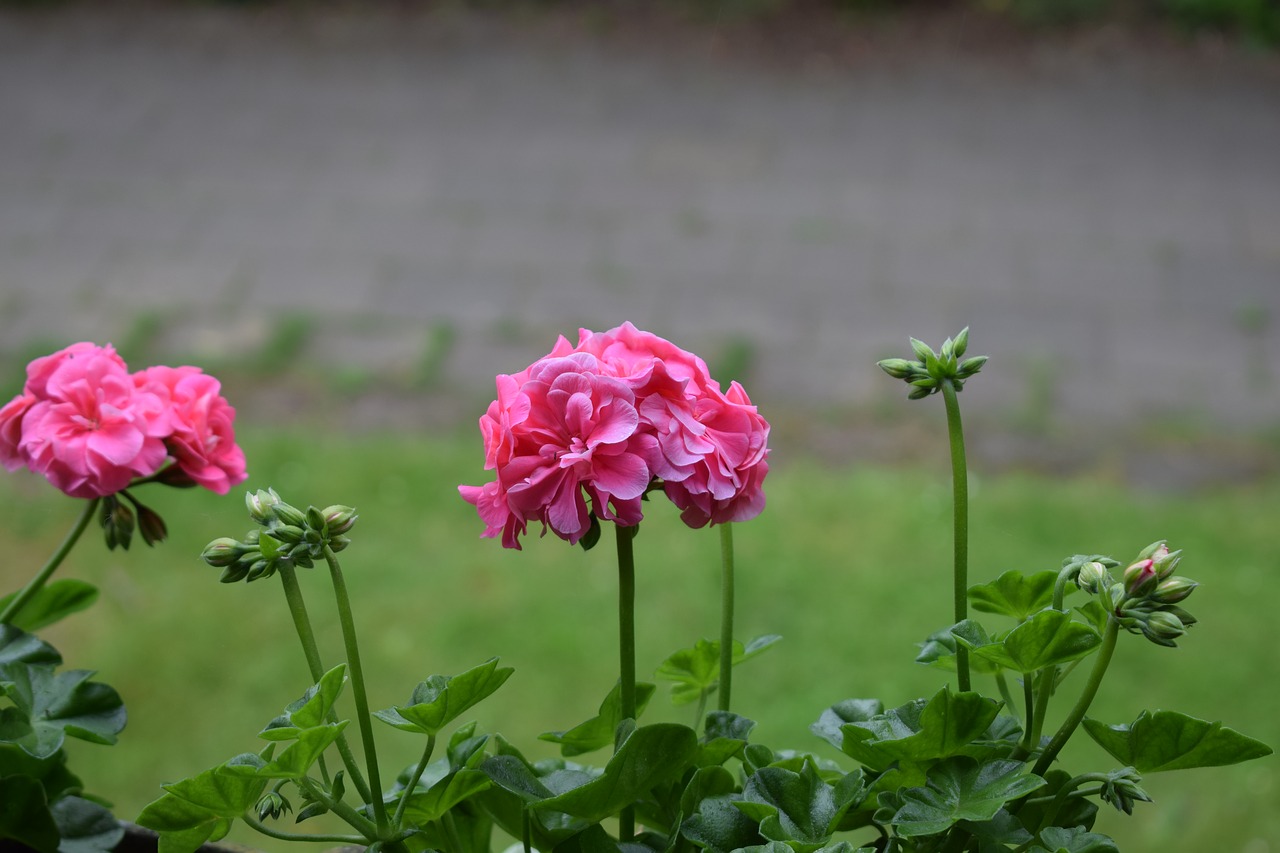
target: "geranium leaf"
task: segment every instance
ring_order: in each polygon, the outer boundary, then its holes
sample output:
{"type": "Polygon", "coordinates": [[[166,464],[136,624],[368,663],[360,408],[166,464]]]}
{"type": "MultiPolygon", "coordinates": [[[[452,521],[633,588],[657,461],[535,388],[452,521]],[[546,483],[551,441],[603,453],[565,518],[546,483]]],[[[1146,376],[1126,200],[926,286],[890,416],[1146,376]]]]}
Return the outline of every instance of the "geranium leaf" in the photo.
{"type": "MultiPolygon", "coordinates": [[[[51,582],[36,592],[8,624],[27,632],[33,632],[54,623],[71,614],[86,609],[98,598],[99,592],[95,586],[83,581],[71,579],[60,579],[51,582]]],[[[0,598],[0,612],[4,609],[18,594],[13,593],[0,598]]]]}
{"type": "MultiPolygon", "coordinates": [[[[710,695],[718,688],[720,672],[720,642],[703,639],[697,642],[694,647],[680,650],[674,653],[659,666],[655,673],[657,679],[675,682],[671,689],[672,702],[676,705],[688,704],[710,695]]],[[[754,657],[782,639],[780,635],[765,635],[753,639],[745,646],[739,641],[733,641],[732,665],[735,666],[754,657]]]]}
{"type": "Polygon", "coordinates": [[[1106,836],[1090,832],[1079,826],[1070,828],[1050,827],[1041,831],[1038,843],[1030,849],[1030,853],[1119,853],[1118,847],[1113,840],[1106,836]]]}
{"type": "Polygon", "coordinates": [[[1040,777],[1022,773],[1026,766],[1021,762],[1000,760],[981,763],[964,756],[956,756],[939,763],[929,771],[926,786],[907,789],[900,794],[902,804],[892,819],[900,834],[909,837],[938,834],[961,820],[980,822],[992,820],[1005,804],[1043,786],[1045,782],[1040,777]]]}
{"type": "MultiPolygon", "coordinates": [[[[492,785],[490,777],[478,770],[462,769],[445,777],[425,791],[419,790],[409,794],[405,814],[421,824],[426,824],[439,819],[457,804],[492,785]]],[[[398,803],[399,797],[391,797],[388,804],[398,803]]]]}
{"type": "Polygon", "coordinates": [[[736,793],[704,798],[697,804],[697,812],[681,824],[681,834],[688,840],[712,853],[722,853],[758,845],[767,842],[759,833],[758,822],[751,819],[733,804],[739,797],[736,793]]]}
{"type": "MultiPolygon", "coordinates": [[[[39,758],[51,756],[60,748],[66,735],[101,744],[113,744],[127,721],[124,706],[115,690],[104,684],[87,680],[95,673],[84,670],[74,670],[56,674],[52,665],[11,664],[0,669],[0,687],[30,726],[27,734],[10,739],[30,755],[39,758]]],[[[14,715],[6,714],[0,728],[6,729],[6,739],[14,732],[14,715]]]]}
{"type": "MultiPolygon", "coordinates": [[[[1009,632],[1000,643],[972,647],[974,656],[984,658],[1011,670],[1025,674],[1034,672],[1047,666],[1059,664],[1082,658],[1093,652],[1101,644],[1101,637],[1093,627],[1073,620],[1070,614],[1055,610],[1042,610],[1009,632]]],[[[960,642],[969,645],[964,638],[958,637],[960,642]]]]}
{"type": "Polygon", "coordinates": [[[349,721],[345,720],[339,722],[298,730],[294,740],[279,756],[257,769],[256,775],[260,778],[293,779],[303,777],[328,746],[337,740],[349,721]]]}
{"type": "MultiPolygon", "coordinates": [[[[57,665],[62,663],[62,657],[53,647],[14,625],[0,623],[0,667],[12,663],[44,664],[57,665]]],[[[4,679],[3,670],[0,670],[0,680],[4,679]]]]}
{"type": "Polygon", "coordinates": [[[267,763],[256,754],[246,753],[188,779],[162,786],[167,794],[145,808],[138,820],[139,825],[161,832],[192,829],[214,818],[235,819],[257,802],[267,782],[255,774],[267,763]]]}
{"type": "Polygon", "coordinates": [[[1110,726],[1093,719],[1085,719],[1084,726],[1089,735],[1116,759],[1142,773],[1234,764],[1271,754],[1272,747],[1224,726],[1219,722],[1209,722],[1171,711],[1144,712],[1130,724],[1110,726]]]}
{"type": "Polygon", "coordinates": [[[770,840],[800,844],[798,850],[807,851],[826,844],[846,810],[860,799],[865,790],[861,774],[852,774],[835,787],[821,779],[812,761],[805,760],[799,773],[774,766],[762,768],[747,781],[738,805],[748,816],[760,819],[760,833],[770,840]],[[750,807],[753,803],[769,806],[772,814],[754,814],[750,807]]]}
{"type": "MultiPolygon", "coordinates": [[[[994,644],[983,627],[976,620],[964,620],[949,628],[943,629],[932,634],[920,646],[921,650],[915,659],[916,662],[951,671],[955,671],[957,649],[962,642],[969,649],[994,644]]],[[[971,671],[991,674],[999,671],[1003,668],[999,663],[977,656],[970,656],[971,671]]]]}
{"type": "Polygon", "coordinates": [[[622,743],[606,765],[602,774],[586,784],[534,804],[534,808],[554,810],[595,823],[631,804],[656,786],[679,775],[688,765],[697,748],[697,735],[691,728],[675,724],[664,723],[637,728],[622,743]]]}
{"type": "Polygon", "coordinates": [[[39,780],[27,775],[11,775],[0,778],[0,838],[15,841],[42,853],[56,853],[59,843],[60,833],[48,806],[44,789],[39,780]]]}
{"type": "Polygon", "coordinates": [[[838,748],[842,748],[843,738],[842,727],[848,723],[865,722],[883,713],[883,704],[877,699],[846,699],[823,711],[818,720],[810,725],[810,731],[838,748]]]}
{"type": "Polygon", "coordinates": [[[842,725],[842,751],[874,770],[883,771],[896,761],[919,762],[960,755],[970,743],[984,734],[999,712],[999,704],[974,692],[952,693],[945,687],[927,701],[919,699],[864,721],[842,725]]]}
{"type": "MultiPolygon", "coordinates": [[[[615,734],[623,719],[621,707],[621,684],[615,684],[600,706],[596,716],[567,731],[550,732],[540,735],[539,739],[560,744],[562,756],[570,757],[596,750],[614,743],[615,734]]],[[[642,713],[656,689],[654,684],[639,682],[636,686],[636,715],[642,713]]]]}
{"type": "Polygon", "coordinates": [[[114,850],[124,835],[124,828],[108,809],[99,804],[77,796],[67,796],[56,801],[50,809],[61,836],[61,841],[58,848],[59,853],[103,853],[114,850]]]}
{"type": "Polygon", "coordinates": [[[297,737],[300,730],[317,726],[324,723],[345,683],[345,664],[340,664],[323,675],[318,683],[312,686],[297,700],[287,706],[282,714],[270,722],[259,734],[260,738],[271,741],[289,740],[297,737]]]}
{"type": "Polygon", "coordinates": [[[1049,569],[1029,575],[1017,570],[1009,570],[990,583],[969,587],[968,594],[970,603],[975,611],[1001,614],[1022,621],[1051,604],[1054,587],[1058,573],[1049,569]]]}
{"type": "Polygon", "coordinates": [[[375,712],[374,716],[395,727],[403,730],[435,735],[464,712],[496,691],[514,671],[511,667],[498,668],[498,658],[493,658],[480,665],[455,676],[432,675],[416,687],[408,705],[375,712]]]}

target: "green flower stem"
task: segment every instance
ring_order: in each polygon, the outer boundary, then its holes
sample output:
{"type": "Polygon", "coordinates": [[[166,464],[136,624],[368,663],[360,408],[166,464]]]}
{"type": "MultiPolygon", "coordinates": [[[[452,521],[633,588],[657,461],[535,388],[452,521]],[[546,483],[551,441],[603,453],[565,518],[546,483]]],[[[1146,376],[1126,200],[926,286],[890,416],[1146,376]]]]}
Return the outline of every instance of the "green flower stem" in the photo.
{"type": "Polygon", "coordinates": [[[422,756],[407,784],[392,820],[393,826],[397,828],[401,827],[404,813],[411,795],[429,763],[435,747],[437,736],[429,733],[427,743],[422,756]]]}
{"type": "Polygon", "coordinates": [[[998,690],[1005,705],[1010,714],[1015,717],[1019,716],[1018,708],[1003,671],[996,671],[995,678],[998,690]]]}
{"type": "MultiPolygon", "coordinates": [[[[305,655],[312,680],[318,684],[325,671],[295,569],[292,565],[282,563],[278,570],[291,616],[305,655]]],[[[349,776],[363,800],[368,803],[372,798],[371,790],[361,772],[344,734],[339,734],[336,744],[349,776]]],[[[329,722],[337,722],[336,714],[330,709],[329,722]]]]}
{"type": "Polygon", "coordinates": [[[718,710],[726,712],[730,711],[731,693],[731,681],[733,661],[734,601],[735,596],[734,577],[735,566],[732,527],[731,523],[725,523],[720,526],[720,535],[722,574],[721,589],[722,597],[721,606],[720,669],[718,710]]]}
{"type": "Polygon", "coordinates": [[[100,498],[94,498],[86,503],[83,511],[68,534],[44,566],[26,585],[0,613],[0,624],[8,624],[12,622],[27,603],[42,589],[70,552],[95,514],[100,502],[100,498]]]}
{"type": "MultiPolygon", "coordinates": [[[[1059,681],[1059,667],[1054,664],[1043,669],[1039,675],[1039,686],[1034,713],[1028,712],[1028,722],[1022,743],[1019,748],[1019,754],[1029,754],[1039,745],[1050,701],[1059,681]]],[[[1052,596],[1052,608],[1063,612],[1067,584],[1078,574],[1079,566],[1065,566],[1056,578],[1052,596]]]]}
{"type": "MultiPolygon", "coordinates": [[[[310,797],[324,806],[362,834],[367,841],[374,842],[387,836],[373,823],[346,803],[331,797],[310,778],[304,776],[294,780],[300,789],[305,790],[310,797]]],[[[382,801],[380,796],[378,802],[382,801]]]]}
{"type": "Polygon", "coordinates": [[[245,823],[261,834],[276,839],[294,842],[323,842],[333,844],[356,845],[364,845],[370,840],[363,836],[336,834],[298,834],[285,832],[273,829],[265,825],[248,812],[242,816],[245,823]]]}
{"type": "MultiPolygon", "coordinates": [[[[1076,703],[1053,737],[1033,768],[1033,773],[1043,776],[1085,715],[1099,688],[1116,648],[1119,630],[1119,621],[1112,615],[1109,619],[1096,661],[1083,691],[1076,703]]],[[[1042,690],[1048,691],[1048,685],[1042,685],[1042,690]]]]}
{"type": "MultiPolygon", "coordinates": [[[[968,503],[967,466],[962,424],[955,386],[950,379],[944,379],[939,383],[946,407],[952,466],[953,484],[953,584],[954,622],[958,623],[967,618],[968,557],[968,503]]],[[[957,651],[958,684],[960,691],[970,691],[969,650],[961,646],[957,651]]]]}
{"type": "Polygon", "coordinates": [[[330,571],[349,668],[357,719],[360,728],[369,780],[373,794],[367,801],[372,805],[379,838],[387,838],[388,820],[381,793],[381,785],[376,750],[371,723],[371,718],[350,600],[339,563],[333,550],[327,544],[323,551],[330,571]]]}
{"type": "MultiPolygon", "coordinates": [[[[636,703],[635,635],[634,612],[635,588],[633,543],[636,527],[625,527],[615,524],[619,582],[620,693],[621,712],[624,719],[634,720],[637,714],[636,703]]],[[[634,834],[634,808],[628,807],[621,811],[619,818],[619,833],[621,842],[629,842],[634,834]]]]}

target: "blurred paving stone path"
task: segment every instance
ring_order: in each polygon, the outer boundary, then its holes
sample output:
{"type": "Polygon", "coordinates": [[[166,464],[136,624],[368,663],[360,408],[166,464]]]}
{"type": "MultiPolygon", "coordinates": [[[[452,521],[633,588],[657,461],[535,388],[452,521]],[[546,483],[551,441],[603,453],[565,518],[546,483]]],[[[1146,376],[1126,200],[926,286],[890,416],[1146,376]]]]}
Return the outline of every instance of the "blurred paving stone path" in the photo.
{"type": "Polygon", "coordinates": [[[671,51],[659,43],[461,16],[270,12],[181,4],[120,14],[91,5],[0,11],[0,356],[83,338],[120,343],[155,323],[155,346],[191,357],[222,357],[264,346],[283,318],[302,316],[315,325],[309,359],[337,370],[404,371],[430,357],[452,382],[489,390],[494,373],[518,370],[580,324],[600,329],[628,319],[720,361],[746,366],[756,400],[862,406],[902,396],[872,365],[878,357],[907,354],[908,334],[936,343],[966,325],[994,368],[965,394],[971,405],[1034,410],[1090,424],[1182,413],[1210,424],[1256,427],[1280,423],[1280,60],[1233,47],[1081,48],[1080,39],[1050,38],[1003,56],[902,43],[849,63],[725,58],[693,36],[671,51]]]}

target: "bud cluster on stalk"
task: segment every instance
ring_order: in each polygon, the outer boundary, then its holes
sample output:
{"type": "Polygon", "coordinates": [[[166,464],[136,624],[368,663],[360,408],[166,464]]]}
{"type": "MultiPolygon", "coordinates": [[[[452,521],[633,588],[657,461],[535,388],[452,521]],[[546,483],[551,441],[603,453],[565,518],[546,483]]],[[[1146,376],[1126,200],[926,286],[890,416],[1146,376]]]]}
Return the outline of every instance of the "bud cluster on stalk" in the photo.
{"type": "Polygon", "coordinates": [[[1199,586],[1194,580],[1173,574],[1181,559],[1181,551],[1170,551],[1164,540],[1150,544],[1124,569],[1119,582],[1115,582],[1101,564],[1084,563],[1076,580],[1078,585],[1087,592],[1098,594],[1122,627],[1133,633],[1140,633],[1152,642],[1162,646],[1175,647],[1177,639],[1198,620],[1179,605],[1199,586]]]}
{"type": "Polygon", "coordinates": [[[336,504],[322,510],[310,505],[305,512],[282,501],[273,488],[246,494],[246,507],[251,518],[264,529],[249,531],[241,541],[226,536],[209,542],[201,555],[209,565],[223,569],[221,583],[233,583],[242,580],[248,582],[271,576],[282,566],[313,567],[315,562],[324,558],[325,548],[338,553],[351,543],[346,535],[353,527],[358,517],[351,507],[336,504]]]}
{"type": "Polygon", "coordinates": [[[879,361],[878,366],[890,376],[905,381],[911,388],[907,399],[921,399],[939,391],[944,381],[949,381],[957,392],[963,390],[964,381],[977,373],[988,360],[988,356],[977,356],[960,361],[967,348],[969,330],[967,326],[953,339],[947,337],[938,352],[919,340],[911,337],[910,342],[917,360],[913,361],[899,358],[890,358],[879,361]]]}

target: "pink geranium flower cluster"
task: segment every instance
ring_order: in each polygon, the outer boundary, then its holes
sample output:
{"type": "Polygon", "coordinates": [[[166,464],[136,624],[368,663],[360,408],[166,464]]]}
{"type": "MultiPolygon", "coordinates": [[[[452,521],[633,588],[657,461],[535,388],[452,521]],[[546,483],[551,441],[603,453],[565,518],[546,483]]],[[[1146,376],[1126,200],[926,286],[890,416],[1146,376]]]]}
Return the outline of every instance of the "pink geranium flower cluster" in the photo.
{"type": "Polygon", "coordinates": [[[26,466],[72,497],[90,498],[110,495],[125,489],[136,478],[153,475],[170,460],[188,480],[222,495],[246,478],[244,455],[234,439],[234,410],[220,394],[220,382],[195,367],[152,367],[132,374],[114,349],[83,341],[29,363],[24,390],[0,410],[0,464],[10,471],[26,466]]]}
{"type": "Polygon", "coordinates": [[[750,519],[763,510],[769,426],[736,381],[725,391],[711,376],[703,360],[663,339],[627,323],[603,334],[581,329],[576,347],[561,336],[551,352],[520,373],[496,377],[497,397],[479,422],[486,450],[485,469],[496,471],[496,480],[481,486],[459,486],[462,497],[475,506],[486,525],[484,537],[502,536],[503,546],[516,549],[530,522],[539,522],[573,544],[590,530],[592,516],[628,527],[642,520],[641,498],[652,487],[660,485],[691,527],[750,519]]]}

